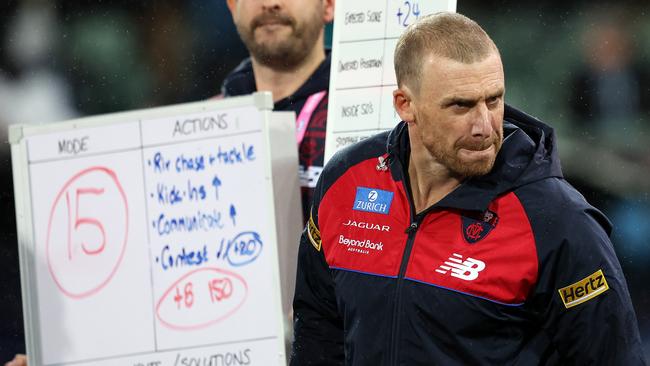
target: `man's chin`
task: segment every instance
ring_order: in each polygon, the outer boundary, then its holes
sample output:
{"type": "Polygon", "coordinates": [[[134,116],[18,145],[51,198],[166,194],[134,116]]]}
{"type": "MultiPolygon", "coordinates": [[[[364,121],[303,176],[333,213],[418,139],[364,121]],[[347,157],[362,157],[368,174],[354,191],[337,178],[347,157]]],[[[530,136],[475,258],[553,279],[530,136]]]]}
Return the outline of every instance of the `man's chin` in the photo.
{"type": "Polygon", "coordinates": [[[264,26],[257,27],[254,33],[254,39],[258,47],[265,47],[274,48],[280,46],[289,42],[293,34],[293,29],[289,26],[278,24],[272,24],[264,26]]]}
{"type": "Polygon", "coordinates": [[[477,164],[473,165],[471,171],[470,170],[471,176],[482,176],[487,174],[491,172],[494,166],[494,160],[489,160],[491,161],[480,163],[482,164],[477,164]]]}
{"type": "Polygon", "coordinates": [[[496,160],[496,157],[500,147],[493,144],[486,149],[482,150],[476,150],[460,149],[458,152],[457,159],[455,163],[457,170],[455,171],[465,173],[462,175],[469,177],[480,176],[488,174],[492,169],[496,160]]]}
{"type": "Polygon", "coordinates": [[[470,161],[457,160],[452,169],[456,174],[466,178],[486,175],[491,171],[494,165],[495,158],[493,157],[483,159],[470,161]]]}
{"type": "Polygon", "coordinates": [[[255,48],[258,54],[263,55],[267,57],[286,57],[292,53],[292,45],[290,41],[287,37],[277,35],[272,37],[265,37],[256,42],[255,48]]]}
{"type": "Polygon", "coordinates": [[[309,50],[305,48],[300,49],[299,45],[290,42],[278,42],[274,43],[257,44],[255,48],[249,48],[250,53],[256,60],[262,64],[277,70],[291,70],[301,64],[305,59],[309,50]]]}

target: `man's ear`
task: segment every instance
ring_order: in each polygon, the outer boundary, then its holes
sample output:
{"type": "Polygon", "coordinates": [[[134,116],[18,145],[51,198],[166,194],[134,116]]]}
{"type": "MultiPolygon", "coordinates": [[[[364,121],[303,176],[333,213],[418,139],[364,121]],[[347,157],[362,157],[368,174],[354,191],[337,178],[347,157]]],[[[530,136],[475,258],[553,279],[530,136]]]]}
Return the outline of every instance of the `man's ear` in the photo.
{"type": "Polygon", "coordinates": [[[230,11],[232,17],[234,18],[235,14],[237,0],[227,0],[227,6],[230,11]]]}
{"type": "Polygon", "coordinates": [[[393,91],[393,101],[394,107],[397,113],[403,121],[410,123],[416,122],[415,119],[415,108],[413,99],[413,95],[410,89],[407,86],[403,85],[397,89],[393,91]]]}
{"type": "Polygon", "coordinates": [[[323,0],[323,18],[325,23],[328,23],[332,22],[334,18],[335,0],[323,0]]]}

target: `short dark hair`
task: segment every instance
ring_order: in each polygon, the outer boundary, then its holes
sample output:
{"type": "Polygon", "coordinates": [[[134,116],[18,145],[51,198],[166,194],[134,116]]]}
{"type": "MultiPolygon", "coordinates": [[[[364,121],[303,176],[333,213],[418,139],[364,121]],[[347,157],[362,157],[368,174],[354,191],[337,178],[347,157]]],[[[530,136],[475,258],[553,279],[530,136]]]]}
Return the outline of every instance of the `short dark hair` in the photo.
{"type": "Polygon", "coordinates": [[[423,59],[430,53],[460,62],[469,64],[483,60],[494,52],[498,53],[498,49],[492,40],[487,34],[476,22],[461,14],[448,12],[440,12],[425,16],[409,26],[398,40],[394,55],[394,63],[398,87],[406,84],[412,88],[414,92],[419,93],[423,59]]]}

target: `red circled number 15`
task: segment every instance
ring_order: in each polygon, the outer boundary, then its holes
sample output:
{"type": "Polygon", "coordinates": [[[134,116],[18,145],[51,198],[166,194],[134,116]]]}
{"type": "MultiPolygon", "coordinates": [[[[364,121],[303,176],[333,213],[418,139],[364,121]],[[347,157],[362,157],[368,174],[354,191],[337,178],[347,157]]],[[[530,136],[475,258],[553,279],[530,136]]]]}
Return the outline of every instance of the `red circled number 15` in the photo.
{"type": "Polygon", "coordinates": [[[79,171],[66,181],[56,195],[51,206],[43,248],[47,267],[55,284],[64,295],[77,299],[93,295],[106,286],[115,274],[125,254],[129,235],[129,207],[126,193],[115,171],[105,166],[92,166],[79,171]]]}

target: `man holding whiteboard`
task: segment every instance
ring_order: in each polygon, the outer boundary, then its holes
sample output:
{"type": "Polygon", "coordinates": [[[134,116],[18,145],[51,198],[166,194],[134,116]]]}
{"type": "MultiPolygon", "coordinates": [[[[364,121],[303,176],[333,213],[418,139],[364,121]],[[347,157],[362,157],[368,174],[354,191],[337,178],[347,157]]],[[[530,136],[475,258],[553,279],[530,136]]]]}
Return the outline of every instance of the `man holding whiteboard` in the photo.
{"type": "MultiPolygon", "coordinates": [[[[329,82],[330,54],[324,50],[324,25],[333,20],[334,8],[334,0],[226,0],[240,35],[251,55],[227,76],[222,86],[222,96],[227,97],[251,94],[256,91],[272,91],[276,111],[295,111],[298,120],[296,138],[299,146],[300,176],[302,189],[303,217],[306,216],[316,182],[322,169],[324,158],[324,146],[327,110],[327,94],[329,82]]],[[[8,366],[27,366],[25,355],[17,355],[15,359],[7,363],[8,366]]]]}
{"type": "Polygon", "coordinates": [[[306,220],[314,189],[324,163],[324,146],[327,111],[327,95],[330,71],[330,54],[324,50],[324,25],[333,20],[334,8],[334,0],[226,0],[240,36],[252,56],[245,60],[225,78],[221,92],[224,97],[252,94],[256,91],[272,91],[276,111],[294,111],[297,117],[296,128],[296,137],[299,150],[299,173],[302,190],[303,218],[306,220]]]}
{"type": "Polygon", "coordinates": [[[626,282],[608,236],[612,229],[608,219],[563,179],[553,129],[538,120],[504,104],[505,84],[501,57],[495,44],[477,23],[457,13],[440,13],[423,17],[407,29],[396,44],[395,63],[398,87],[393,94],[394,106],[403,121],[391,131],[382,133],[340,151],[327,164],[317,186],[308,225],[301,240],[294,308],[295,321],[292,365],[379,365],[570,364],[645,365],[639,333],[626,282]]]}

